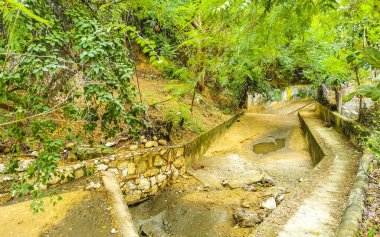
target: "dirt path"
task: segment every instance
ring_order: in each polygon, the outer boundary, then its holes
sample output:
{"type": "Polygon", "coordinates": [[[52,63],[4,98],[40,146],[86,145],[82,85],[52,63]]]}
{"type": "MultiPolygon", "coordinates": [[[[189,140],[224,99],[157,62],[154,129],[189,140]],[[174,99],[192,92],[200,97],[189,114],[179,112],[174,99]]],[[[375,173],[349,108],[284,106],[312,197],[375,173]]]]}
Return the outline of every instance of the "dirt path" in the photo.
{"type": "Polygon", "coordinates": [[[31,201],[25,201],[12,204],[5,206],[0,206],[0,236],[13,237],[49,237],[80,237],[96,237],[111,236],[115,237],[119,234],[110,234],[113,226],[110,214],[108,210],[107,198],[104,190],[100,189],[96,191],[87,191],[83,190],[88,182],[85,178],[60,187],[62,200],[58,201],[55,206],[50,204],[50,198],[43,198],[45,211],[33,214],[30,208],[31,201]],[[63,190],[67,187],[70,190],[63,190]]]}
{"type": "MultiPolygon", "coordinates": [[[[0,232],[2,236],[11,236],[20,237],[39,236],[41,230],[50,226],[56,222],[63,220],[70,209],[72,207],[78,202],[79,202],[89,194],[84,191],[77,191],[75,192],[67,193],[62,195],[62,200],[60,201],[54,206],[46,204],[45,208],[45,212],[41,212],[37,214],[33,214],[30,208],[31,201],[23,202],[3,207],[0,208],[0,232]]],[[[43,199],[44,203],[49,203],[49,198],[43,199]]]]}

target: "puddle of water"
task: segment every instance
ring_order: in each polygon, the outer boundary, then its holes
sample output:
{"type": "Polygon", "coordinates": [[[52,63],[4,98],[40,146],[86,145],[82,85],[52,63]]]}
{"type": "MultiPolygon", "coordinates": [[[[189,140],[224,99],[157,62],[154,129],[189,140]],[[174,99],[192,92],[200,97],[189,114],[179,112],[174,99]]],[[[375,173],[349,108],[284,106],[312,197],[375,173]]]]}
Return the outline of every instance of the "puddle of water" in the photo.
{"type": "Polygon", "coordinates": [[[253,145],[252,150],[257,154],[265,154],[279,150],[285,147],[285,141],[287,141],[283,138],[276,138],[274,142],[264,142],[253,145]]]}

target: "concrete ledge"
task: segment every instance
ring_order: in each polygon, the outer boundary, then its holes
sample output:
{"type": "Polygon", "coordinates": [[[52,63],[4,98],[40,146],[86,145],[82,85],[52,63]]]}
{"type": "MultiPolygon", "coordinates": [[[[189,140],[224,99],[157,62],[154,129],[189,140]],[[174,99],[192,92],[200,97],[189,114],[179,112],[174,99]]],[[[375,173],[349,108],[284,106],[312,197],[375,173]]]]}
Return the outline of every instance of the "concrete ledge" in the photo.
{"type": "Polygon", "coordinates": [[[361,158],[360,163],[354,185],[351,191],[346,209],[343,215],[338,231],[337,236],[340,237],[347,237],[358,236],[359,226],[362,220],[362,213],[364,209],[364,203],[368,186],[369,179],[365,172],[368,170],[369,164],[373,155],[369,149],[366,149],[362,157],[361,158]]]}
{"type": "Polygon", "coordinates": [[[328,155],[332,155],[332,152],[325,146],[321,146],[324,142],[321,137],[317,136],[314,135],[313,131],[311,131],[311,126],[308,125],[302,116],[301,113],[298,113],[299,120],[301,125],[301,128],[305,134],[306,139],[309,149],[310,154],[313,162],[313,165],[316,166],[324,157],[328,155]]]}
{"type": "Polygon", "coordinates": [[[363,137],[369,133],[362,125],[355,121],[345,117],[338,113],[334,111],[332,111],[328,108],[317,102],[316,101],[315,109],[316,113],[320,116],[320,118],[334,128],[338,132],[344,135],[350,142],[359,147],[363,137]]]}
{"type": "MultiPolygon", "coordinates": [[[[369,165],[371,158],[373,155],[371,151],[367,148],[364,152],[361,158],[355,181],[351,190],[347,205],[342,217],[337,233],[337,237],[349,237],[358,236],[359,227],[362,220],[362,216],[364,208],[364,203],[369,180],[365,172],[368,170],[369,165]]],[[[350,142],[359,147],[363,137],[369,133],[362,125],[337,113],[318,103],[316,103],[316,111],[323,120],[335,128],[335,130],[344,135],[350,142]]]]}
{"type": "Polygon", "coordinates": [[[244,114],[245,110],[236,114],[226,121],[221,124],[202,134],[197,137],[189,142],[184,144],[184,156],[186,160],[186,168],[190,167],[196,161],[203,155],[214,141],[222,135],[223,135],[228,128],[243,114],[244,114]]]}

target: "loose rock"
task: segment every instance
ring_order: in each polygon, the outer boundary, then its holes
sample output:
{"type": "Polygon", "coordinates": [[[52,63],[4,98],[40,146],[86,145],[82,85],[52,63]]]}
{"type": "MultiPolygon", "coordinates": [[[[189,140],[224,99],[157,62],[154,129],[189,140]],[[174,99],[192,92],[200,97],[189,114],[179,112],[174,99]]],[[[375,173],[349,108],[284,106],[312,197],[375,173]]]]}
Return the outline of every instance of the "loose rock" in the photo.
{"type": "Polygon", "coordinates": [[[257,188],[253,185],[245,185],[244,188],[244,190],[248,191],[252,191],[253,192],[257,191],[257,188]]]}
{"type": "Polygon", "coordinates": [[[168,234],[164,232],[163,224],[162,223],[154,222],[150,222],[152,223],[147,223],[143,224],[140,228],[140,232],[141,236],[154,237],[166,237],[170,236],[168,234]]]}
{"type": "Polygon", "coordinates": [[[102,186],[101,185],[100,183],[95,183],[91,181],[90,183],[86,188],[86,190],[93,190],[98,189],[102,186]]]}
{"type": "Polygon", "coordinates": [[[259,223],[263,222],[262,221],[261,217],[255,212],[253,212],[245,210],[238,210],[234,212],[233,216],[237,224],[241,227],[252,227],[259,223]]]}
{"type": "Polygon", "coordinates": [[[108,169],[110,167],[107,165],[103,164],[99,164],[96,166],[97,170],[104,171],[108,169]]]}
{"type": "Polygon", "coordinates": [[[11,195],[8,193],[3,193],[5,194],[0,194],[0,204],[2,204],[10,200],[11,199],[11,195]]]}
{"type": "Polygon", "coordinates": [[[262,178],[262,183],[270,186],[274,186],[275,184],[275,183],[272,177],[268,175],[264,175],[263,180],[262,178]]]}
{"type": "Polygon", "coordinates": [[[149,141],[145,143],[145,148],[149,148],[154,147],[155,143],[155,141],[149,141]]]}
{"type": "Polygon", "coordinates": [[[275,198],[273,197],[268,198],[265,202],[262,203],[262,207],[268,209],[272,210],[276,208],[277,207],[275,198]]]}
{"type": "Polygon", "coordinates": [[[285,197],[282,193],[281,195],[277,195],[276,199],[277,203],[278,203],[282,202],[285,198],[285,197]]]}
{"type": "Polygon", "coordinates": [[[32,160],[21,160],[18,165],[19,165],[17,169],[16,167],[16,171],[24,171],[28,169],[30,164],[32,163],[32,160]]]}
{"type": "Polygon", "coordinates": [[[138,150],[138,145],[131,145],[129,148],[130,151],[133,151],[138,150]]]}
{"type": "Polygon", "coordinates": [[[114,142],[108,142],[104,145],[107,147],[111,147],[115,146],[118,142],[116,141],[112,141],[114,142]]]}
{"type": "Polygon", "coordinates": [[[158,139],[158,144],[162,146],[167,146],[167,141],[162,139],[160,139],[159,141],[158,139]]]}
{"type": "Polygon", "coordinates": [[[5,173],[6,170],[6,166],[4,164],[0,164],[0,174],[3,173],[5,173]]]}

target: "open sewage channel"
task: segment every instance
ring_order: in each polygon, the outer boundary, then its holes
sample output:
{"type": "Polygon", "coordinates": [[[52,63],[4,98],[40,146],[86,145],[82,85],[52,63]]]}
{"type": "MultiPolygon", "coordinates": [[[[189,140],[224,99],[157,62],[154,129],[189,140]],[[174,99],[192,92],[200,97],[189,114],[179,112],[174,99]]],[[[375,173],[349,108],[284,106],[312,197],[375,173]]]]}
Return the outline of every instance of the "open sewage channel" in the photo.
{"type": "Polygon", "coordinates": [[[187,175],[181,177],[171,186],[160,194],[139,204],[130,207],[131,213],[141,236],[163,237],[168,236],[184,237],[215,236],[237,237],[248,236],[282,202],[303,179],[313,167],[312,161],[296,113],[284,114],[256,114],[246,113],[226,131],[222,137],[214,141],[206,153],[188,170],[187,175]]]}

